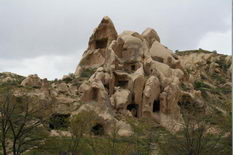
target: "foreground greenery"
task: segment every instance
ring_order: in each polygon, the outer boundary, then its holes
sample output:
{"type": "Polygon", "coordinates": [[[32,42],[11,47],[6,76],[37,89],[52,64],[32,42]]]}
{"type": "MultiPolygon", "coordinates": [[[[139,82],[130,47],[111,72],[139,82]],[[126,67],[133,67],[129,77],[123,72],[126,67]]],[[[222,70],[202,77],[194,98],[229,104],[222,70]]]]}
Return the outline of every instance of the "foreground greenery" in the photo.
{"type": "MultiPolygon", "coordinates": [[[[126,137],[122,137],[118,135],[119,127],[113,123],[112,130],[106,133],[105,128],[101,128],[101,119],[93,111],[85,111],[68,119],[63,117],[59,119],[58,116],[54,117],[47,111],[49,103],[44,103],[35,98],[31,98],[26,96],[20,97],[13,96],[11,89],[1,89],[0,104],[0,120],[1,124],[0,135],[0,150],[3,155],[12,154],[16,155],[23,154],[29,155],[33,154],[37,155],[55,155],[59,154],[76,155],[148,155],[152,154],[171,155],[206,155],[231,154],[232,147],[231,146],[231,120],[231,103],[226,103],[221,108],[224,112],[219,111],[218,107],[210,107],[207,111],[197,112],[193,106],[182,108],[183,122],[179,125],[180,131],[172,130],[168,131],[152,120],[144,118],[139,119],[135,118],[124,118],[132,127],[133,135],[126,137]],[[49,136],[51,130],[48,126],[52,124],[53,128],[71,134],[67,136],[49,136]],[[98,129],[92,127],[99,125],[98,129]]],[[[203,84],[197,83],[196,88],[205,87],[203,84]]]]}

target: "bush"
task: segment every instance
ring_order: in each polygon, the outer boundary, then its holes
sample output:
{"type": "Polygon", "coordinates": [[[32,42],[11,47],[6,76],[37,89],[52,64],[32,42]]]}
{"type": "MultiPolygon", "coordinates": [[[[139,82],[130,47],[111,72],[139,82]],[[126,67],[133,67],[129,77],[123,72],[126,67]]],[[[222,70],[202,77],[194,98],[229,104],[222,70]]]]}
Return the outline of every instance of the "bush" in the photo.
{"type": "Polygon", "coordinates": [[[67,130],[69,125],[69,115],[55,114],[51,116],[49,120],[49,127],[52,129],[67,130]]]}
{"type": "Polygon", "coordinates": [[[194,89],[198,90],[202,90],[206,88],[208,88],[210,87],[201,81],[197,80],[194,82],[194,89]]]}
{"type": "Polygon", "coordinates": [[[229,66],[227,65],[225,61],[225,57],[221,56],[219,60],[216,61],[216,63],[218,63],[223,71],[226,72],[229,66]]]}
{"type": "Polygon", "coordinates": [[[224,78],[225,77],[220,74],[214,73],[212,74],[211,75],[212,79],[213,79],[219,83],[222,84],[226,82],[226,79],[224,78]]]}
{"type": "MultiPolygon", "coordinates": [[[[191,112],[190,110],[183,113],[183,117],[184,121],[181,125],[181,130],[175,133],[171,133],[168,131],[163,133],[160,140],[158,141],[160,148],[160,154],[168,155],[172,154],[173,155],[201,155],[224,154],[229,154],[231,151],[231,145],[229,145],[230,147],[226,146],[225,143],[231,144],[231,140],[225,140],[226,137],[225,134],[232,130],[231,129],[227,131],[220,130],[216,130],[217,132],[215,133],[211,132],[211,129],[215,129],[217,128],[213,128],[213,126],[210,121],[213,117],[215,115],[210,114],[206,114],[200,113],[195,114],[195,112],[191,112]]],[[[218,120],[216,123],[220,123],[218,120]]],[[[230,120],[229,123],[231,124],[230,120]]],[[[230,135],[228,138],[231,137],[230,135]]]]}
{"type": "Polygon", "coordinates": [[[92,76],[90,75],[93,75],[95,73],[96,69],[89,68],[85,68],[87,69],[84,69],[81,73],[80,77],[88,78],[92,76]]]}

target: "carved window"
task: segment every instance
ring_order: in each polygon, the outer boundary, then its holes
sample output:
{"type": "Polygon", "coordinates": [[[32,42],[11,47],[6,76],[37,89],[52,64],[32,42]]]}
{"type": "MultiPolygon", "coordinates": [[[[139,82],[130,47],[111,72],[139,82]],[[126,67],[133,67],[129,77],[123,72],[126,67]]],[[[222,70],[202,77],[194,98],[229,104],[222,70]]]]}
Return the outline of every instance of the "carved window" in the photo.
{"type": "Polygon", "coordinates": [[[106,39],[100,39],[102,40],[97,40],[95,41],[95,45],[96,49],[106,48],[107,46],[107,44],[108,40],[106,39]]]}
{"type": "Polygon", "coordinates": [[[160,110],[160,100],[154,100],[153,107],[153,112],[159,112],[160,110]]]}

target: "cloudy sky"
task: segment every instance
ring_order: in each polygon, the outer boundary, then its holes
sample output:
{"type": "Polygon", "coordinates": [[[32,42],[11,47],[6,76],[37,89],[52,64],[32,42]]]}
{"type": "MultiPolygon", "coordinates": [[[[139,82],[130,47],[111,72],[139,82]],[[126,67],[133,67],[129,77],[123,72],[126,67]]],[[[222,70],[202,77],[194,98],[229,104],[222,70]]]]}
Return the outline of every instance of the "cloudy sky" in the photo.
{"type": "Polygon", "coordinates": [[[161,39],[162,44],[173,50],[197,49],[201,48],[209,50],[215,50],[219,53],[231,55],[231,43],[232,23],[231,0],[126,0],[31,0],[0,0],[0,72],[7,71],[23,75],[33,74],[37,73],[40,77],[49,79],[60,78],[65,74],[73,73],[84,51],[87,47],[88,40],[93,30],[99,23],[103,16],[109,16],[114,23],[119,34],[125,30],[132,30],[140,33],[148,27],[154,28],[158,33],[161,39]]]}

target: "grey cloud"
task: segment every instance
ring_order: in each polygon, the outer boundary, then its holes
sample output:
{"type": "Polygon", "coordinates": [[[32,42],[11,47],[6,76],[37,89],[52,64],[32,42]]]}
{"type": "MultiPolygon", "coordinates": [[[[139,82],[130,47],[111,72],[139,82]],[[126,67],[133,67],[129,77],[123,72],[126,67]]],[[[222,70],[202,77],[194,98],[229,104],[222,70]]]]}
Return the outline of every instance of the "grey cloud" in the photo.
{"type": "Polygon", "coordinates": [[[197,48],[198,42],[203,35],[211,31],[216,31],[220,32],[227,31],[230,27],[223,21],[231,18],[231,1],[229,0],[201,0],[179,0],[175,1],[165,0],[156,1],[152,0],[143,1],[139,0],[130,1],[120,0],[103,0],[95,1],[87,0],[83,1],[69,0],[42,0],[38,1],[24,0],[16,1],[2,0],[0,4],[0,57],[9,59],[14,58],[34,57],[46,54],[49,55],[63,55],[70,54],[79,49],[85,49],[87,46],[88,39],[94,29],[98,24],[103,16],[108,15],[113,21],[119,33],[125,30],[131,30],[141,32],[147,27],[151,27],[157,30],[162,40],[162,43],[172,49],[188,49],[197,48]]]}

